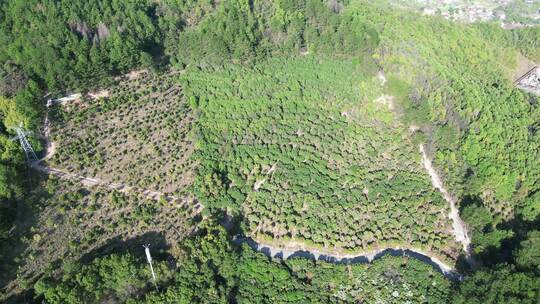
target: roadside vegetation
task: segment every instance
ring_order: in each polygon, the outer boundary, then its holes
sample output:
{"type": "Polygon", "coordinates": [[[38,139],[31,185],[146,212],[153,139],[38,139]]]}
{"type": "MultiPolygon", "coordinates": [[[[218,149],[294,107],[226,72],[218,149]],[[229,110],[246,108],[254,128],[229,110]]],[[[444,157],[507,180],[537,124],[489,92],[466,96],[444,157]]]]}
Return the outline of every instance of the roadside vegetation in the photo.
{"type": "Polygon", "coordinates": [[[301,258],[291,259],[281,264],[270,261],[259,253],[255,253],[246,245],[240,248],[232,246],[223,227],[208,223],[202,226],[198,234],[186,241],[176,266],[158,264],[157,273],[161,291],[156,293],[148,282],[150,275],[142,259],[136,259],[129,255],[100,258],[85,266],[65,264],[61,280],[43,279],[36,284],[36,289],[50,303],[80,303],[81,299],[89,303],[99,303],[107,299],[120,300],[132,296],[126,303],[293,303],[306,302],[313,303],[374,302],[381,301],[388,303],[444,303],[448,300],[450,283],[429,266],[413,259],[388,257],[377,261],[370,265],[334,265],[321,262],[317,263],[301,258]],[[139,293],[145,290],[150,291],[144,296],[139,293]],[[86,282],[95,282],[91,288],[86,282]]]}

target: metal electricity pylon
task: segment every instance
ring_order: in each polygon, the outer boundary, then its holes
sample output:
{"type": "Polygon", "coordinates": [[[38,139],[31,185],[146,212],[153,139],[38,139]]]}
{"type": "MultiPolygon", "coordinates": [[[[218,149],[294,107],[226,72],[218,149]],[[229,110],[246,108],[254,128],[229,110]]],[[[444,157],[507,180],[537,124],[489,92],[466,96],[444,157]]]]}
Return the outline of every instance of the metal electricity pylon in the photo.
{"type": "Polygon", "coordinates": [[[14,137],[10,139],[15,140],[19,140],[20,143],[24,151],[26,160],[28,163],[32,163],[38,161],[38,159],[35,153],[26,136],[33,134],[29,131],[26,131],[23,127],[22,123],[20,123],[20,125],[16,127],[12,127],[16,132],[17,135],[14,137]]]}

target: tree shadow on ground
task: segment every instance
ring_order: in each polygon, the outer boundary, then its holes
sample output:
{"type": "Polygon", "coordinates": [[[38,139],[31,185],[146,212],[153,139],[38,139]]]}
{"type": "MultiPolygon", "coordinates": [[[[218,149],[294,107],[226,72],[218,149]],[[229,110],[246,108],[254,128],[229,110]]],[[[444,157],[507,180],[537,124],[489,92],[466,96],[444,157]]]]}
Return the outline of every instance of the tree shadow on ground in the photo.
{"type": "Polygon", "coordinates": [[[83,255],[79,260],[79,262],[85,264],[89,263],[96,258],[99,257],[112,254],[125,254],[129,253],[138,258],[141,257],[145,257],[144,249],[143,245],[149,245],[154,259],[168,258],[170,256],[166,253],[170,248],[163,233],[156,231],[151,231],[130,239],[123,240],[120,235],[109,240],[103,245],[83,255]]]}
{"type": "MultiPolygon", "coordinates": [[[[170,248],[163,233],[157,231],[153,231],[125,240],[120,236],[115,237],[106,241],[103,245],[93,250],[82,255],[76,262],[83,264],[90,264],[94,259],[114,254],[122,255],[125,254],[130,254],[135,257],[138,262],[147,264],[143,245],[149,245],[153,260],[160,261],[167,261],[170,268],[173,269],[176,267],[176,262],[172,256],[167,252],[170,248]]],[[[41,299],[35,295],[31,285],[28,289],[18,294],[13,295],[8,298],[5,303],[41,303],[41,299]]],[[[61,270],[64,260],[60,259],[52,262],[52,269],[61,270]]]]}
{"type": "MultiPolygon", "coordinates": [[[[501,222],[487,230],[483,229],[480,231],[469,231],[469,235],[471,239],[474,251],[475,240],[484,237],[483,233],[491,232],[498,230],[513,231],[513,236],[501,240],[500,246],[488,246],[479,252],[472,253],[475,260],[477,264],[472,267],[467,262],[463,253],[459,256],[456,267],[460,273],[467,274],[472,273],[475,269],[484,268],[491,268],[502,263],[514,263],[513,253],[521,247],[520,243],[527,238],[527,232],[540,228],[540,215],[534,220],[525,220],[521,214],[516,213],[513,218],[501,222]]],[[[467,207],[473,207],[482,208],[483,204],[482,200],[478,197],[469,196],[465,196],[460,203],[460,214],[467,207]]]]}
{"type": "MultiPolygon", "coordinates": [[[[0,264],[0,292],[9,295],[14,287],[13,284],[17,279],[17,272],[18,268],[24,260],[23,256],[29,245],[23,240],[32,236],[32,227],[37,223],[41,209],[41,203],[52,196],[42,185],[47,181],[48,177],[41,173],[31,170],[28,167],[25,194],[20,200],[12,201],[14,208],[11,213],[13,217],[13,225],[6,239],[0,241],[0,256],[2,260],[0,264]]],[[[30,303],[25,300],[23,293],[23,297],[14,302],[9,300],[5,303],[30,303]]]]}

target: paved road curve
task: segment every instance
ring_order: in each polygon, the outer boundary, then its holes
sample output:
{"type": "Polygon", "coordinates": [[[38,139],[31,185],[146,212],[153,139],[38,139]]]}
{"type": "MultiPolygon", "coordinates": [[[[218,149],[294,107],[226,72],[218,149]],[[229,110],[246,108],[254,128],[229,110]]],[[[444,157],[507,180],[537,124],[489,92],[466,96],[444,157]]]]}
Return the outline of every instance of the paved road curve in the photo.
{"type": "MultiPolygon", "coordinates": [[[[334,252],[327,252],[306,247],[299,243],[294,243],[280,247],[255,241],[251,238],[241,236],[237,236],[234,242],[241,243],[246,243],[253,249],[263,253],[269,257],[286,259],[293,257],[299,257],[310,258],[316,260],[321,260],[332,263],[368,263],[387,254],[398,256],[406,255],[415,258],[432,266],[448,278],[454,280],[461,280],[462,276],[450,266],[435,257],[432,257],[427,253],[415,248],[404,248],[400,247],[388,248],[356,254],[341,254],[334,252]]],[[[470,239],[468,235],[467,227],[460,217],[455,200],[452,196],[444,187],[441,179],[433,167],[432,163],[427,154],[423,145],[419,145],[419,149],[422,156],[422,165],[430,176],[433,187],[440,191],[444,198],[448,203],[450,207],[450,212],[448,216],[452,220],[453,232],[455,239],[462,244],[466,259],[472,266],[474,263],[471,253],[470,239]]]]}

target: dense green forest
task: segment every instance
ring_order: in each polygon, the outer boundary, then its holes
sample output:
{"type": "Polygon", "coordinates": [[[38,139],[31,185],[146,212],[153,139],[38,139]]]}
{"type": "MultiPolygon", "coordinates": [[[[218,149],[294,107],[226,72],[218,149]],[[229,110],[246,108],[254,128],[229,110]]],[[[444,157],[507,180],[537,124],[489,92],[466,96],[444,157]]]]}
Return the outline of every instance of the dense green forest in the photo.
{"type": "Polygon", "coordinates": [[[455,259],[460,253],[449,232],[451,225],[446,217],[447,205],[437,191],[432,188],[428,177],[418,165],[420,158],[414,135],[410,134],[408,125],[402,124],[387,104],[379,97],[385,90],[376,79],[374,73],[369,74],[360,63],[347,60],[327,60],[310,57],[291,60],[276,59],[255,64],[248,69],[236,66],[201,72],[186,73],[182,78],[184,92],[197,102],[199,132],[203,138],[199,143],[198,157],[202,160],[195,186],[205,198],[207,209],[229,207],[236,214],[239,208],[245,219],[246,231],[259,238],[302,241],[321,248],[330,246],[351,251],[364,251],[407,244],[433,253],[442,259],[455,259]]]}
{"type": "Polygon", "coordinates": [[[450,283],[428,266],[416,260],[403,258],[386,258],[369,265],[335,265],[298,258],[292,259],[280,264],[270,261],[265,257],[252,251],[247,245],[240,248],[232,247],[223,228],[209,222],[201,229],[200,234],[185,242],[182,255],[177,261],[178,268],[174,270],[161,263],[157,266],[162,279],[170,279],[169,283],[160,281],[160,285],[169,285],[164,292],[152,291],[153,287],[144,283],[150,274],[144,264],[128,254],[98,258],[89,264],[64,264],[62,272],[62,280],[56,280],[46,277],[36,283],[36,291],[44,296],[49,303],[79,303],[83,299],[88,303],[99,303],[102,299],[133,298],[126,303],[285,303],[374,302],[402,303],[406,301],[428,303],[446,303],[449,298],[450,283]],[[140,291],[151,289],[145,296],[140,296],[140,291]]]}
{"type": "MultiPolygon", "coordinates": [[[[540,27],[506,30],[493,23],[461,24],[391,8],[385,1],[339,0],[239,0],[87,1],[15,0],[0,2],[0,216],[1,300],[13,303],[29,301],[51,303],[330,303],[538,303],[540,299],[540,108],[537,97],[515,89],[512,76],[524,59],[540,62],[540,27]],[[181,206],[101,189],[87,189],[75,183],[66,184],[43,176],[27,165],[12,128],[20,123],[36,135],[43,131],[46,99],[77,91],[95,91],[109,88],[109,96],[95,99],[86,96],[76,106],[52,109],[53,137],[60,145],[50,164],[88,176],[98,176],[112,182],[161,191],[204,206],[202,215],[194,215],[181,206]],[[412,258],[388,256],[368,264],[342,265],[297,258],[287,260],[271,259],[231,240],[236,232],[271,242],[301,241],[313,247],[353,252],[394,245],[409,245],[423,249],[452,264],[465,276],[462,282],[451,282],[428,265],[412,258]],[[467,265],[451,232],[447,205],[420,166],[419,144],[425,145],[470,230],[476,266],[467,265]],[[111,245],[119,236],[133,238],[152,232],[149,223],[157,223],[156,232],[177,231],[175,237],[167,236],[155,258],[159,290],[153,287],[140,245],[111,245]],[[119,75],[146,68],[143,76],[127,81],[119,75]],[[237,226],[227,231],[217,223],[232,216],[237,226]],[[58,246],[42,249],[50,241],[58,246]]],[[[38,154],[43,145],[35,135],[30,140],[38,154]]]]}

